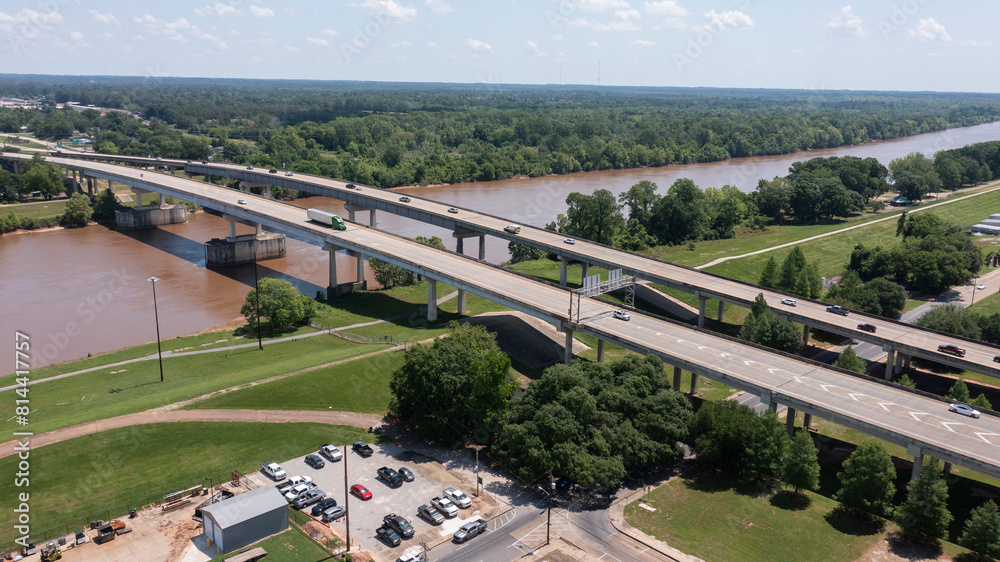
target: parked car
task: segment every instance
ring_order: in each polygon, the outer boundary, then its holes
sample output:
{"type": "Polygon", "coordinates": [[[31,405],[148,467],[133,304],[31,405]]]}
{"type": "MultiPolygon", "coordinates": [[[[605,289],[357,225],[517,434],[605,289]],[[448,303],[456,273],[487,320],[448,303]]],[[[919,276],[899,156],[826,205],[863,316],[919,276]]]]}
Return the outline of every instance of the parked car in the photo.
{"type": "Polygon", "coordinates": [[[613,317],[625,321],[630,321],[630,315],[623,310],[613,310],[613,317]]]}
{"type": "Polygon", "coordinates": [[[464,542],[487,531],[487,522],[481,518],[476,520],[462,525],[459,530],[454,533],[454,540],[460,543],[464,542]]]}
{"type": "Polygon", "coordinates": [[[797,306],[797,302],[795,299],[789,298],[785,298],[781,300],[781,304],[794,307],[797,306]]]}
{"type": "Polygon", "coordinates": [[[412,538],[414,535],[414,528],[406,519],[401,516],[394,513],[391,513],[383,518],[384,524],[390,527],[398,533],[404,539],[412,538]]]}
{"type": "Polygon", "coordinates": [[[404,554],[397,558],[395,562],[427,562],[423,555],[420,551],[415,550],[404,554]]]}
{"type": "Polygon", "coordinates": [[[457,209],[458,208],[452,207],[448,209],[448,212],[454,214],[456,214],[460,211],[457,209]]]}
{"type": "Polygon", "coordinates": [[[285,499],[290,503],[293,503],[299,497],[315,487],[312,483],[308,484],[299,484],[288,489],[284,494],[285,499]]]}
{"type": "Polygon", "coordinates": [[[400,476],[407,482],[413,482],[415,478],[413,472],[409,469],[405,467],[400,467],[397,471],[400,476]]]}
{"type": "Polygon", "coordinates": [[[276,463],[262,463],[261,471],[276,481],[284,480],[287,476],[284,470],[276,463]]]}
{"type": "Polygon", "coordinates": [[[418,507],[417,511],[418,515],[430,523],[436,525],[442,524],[444,521],[444,516],[434,507],[425,504],[418,507]]]}
{"type": "Polygon", "coordinates": [[[571,238],[566,238],[565,240],[564,238],[564,243],[570,245],[574,245],[576,241],[575,239],[571,238]]]}
{"type": "Polygon", "coordinates": [[[838,305],[831,305],[826,307],[826,311],[829,312],[846,316],[849,314],[849,310],[838,305]]]}
{"type": "Polygon", "coordinates": [[[462,490],[455,488],[448,488],[444,490],[444,495],[458,506],[463,509],[471,507],[472,503],[466,494],[462,490]]]}
{"type": "Polygon", "coordinates": [[[346,507],[342,506],[333,506],[323,511],[321,517],[323,521],[328,522],[338,520],[346,515],[346,507]]]}
{"type": "Polygon", "coordinates": [[[505,231],[510,233],[519,234],[521,229],[521,226],[515,224],[511,224],[504,227],[505,231]]]}
{"type": "Polygon", "coordinates": [[[434,507],[447,517],[455,517],[458,513],[458,507],[454,504],[446,497],[440,496],[431,499],[431,505],[434,507]]]}
{"type": "Polygon", "coordinates": [[[378,478],[384,481],[392,487],[400,487],[403,483],[403,479],[395,470],[384,466],[377,469],[377,474],[378,478]]]}
{"type": "Polygon", "coordinates": [[[867,323],[862,323],[857,325],[857,329],[863,331],[874,333],[876,332],[876,328],[873,324],[867,323]]]}
{"type": "Polygon", "coordinates": [[[401,542],[401,539],[397,533],[391,528],[385,525],[384,525],[376,529],[376,537],[392,547],[398,546],[401,542]]]}
{"type": "Polygon", "coordinates": [[[335,462],[341,460],[343,456],[342,452],[339,447],[334,446],[329,444],[325,444],[320,447],[319,453],[330,461],[335,462]]]}
{"type": "Polygon", "coordinates": [[[966,354],[966,350],[960,348],[954,345],[938,345],[938,352],[954,355],[960,357],[964,357],[966,354]]]}
{"type": "Polygon", "coordinates": [[[291,476],[288,480],[283,486],[289,487],[294,486],[300,484],[309,484],[313,483],[313,479],[309,476],[291,476]]]}
{"type": "Polygon", "coordinates": [[[403,196],[399,198],[399,200],[400,202],[407,203],[411,202],[411,199],[407,196],[403,196]]]}
{"type": "Polygon", "coordinates": [[[965,404],[958,403],[954,403],[949,405],[949,411],[955,412],[960,414],[974,418],[980,418],[981,415],[980,412],[965,404]]]}
{"type": "Polygon", "coordinates": [[[315,454],[310,454],[305,457],[304,462],[311,467],[315,469],[319,469],[324,467],[325,463],[323,459],[319,456],[315,454]]]}
{"type": "Polygon", "coordinates": [[[372,493],[364,486],[359,484],[351,485],[351,493],[363,500],[370,500],[372,497],[372,493]]]}
{"type": "Polygon", "coordinates": [[[373,450],[370,445],[362,441],[357,441],[352,444],[352,449],[357,453],[363,457],[369,457],[373,455],[373,450]]]}
{"type": "Polygon", "coordinates": [[[326,496],[326,493],[322,490],[318,488],[312,488],[297,496],[292,502],[292,506],[296,509],[302,509],[320,501],[326,496]]]}
{"type": "Polygon", "coordinates": [[[330,508],[337,506],[337,502],[335,498],[329,497],[324,497],[312,507],[311,514],[317,517],[322,516],[323,512],[330,508]]]}

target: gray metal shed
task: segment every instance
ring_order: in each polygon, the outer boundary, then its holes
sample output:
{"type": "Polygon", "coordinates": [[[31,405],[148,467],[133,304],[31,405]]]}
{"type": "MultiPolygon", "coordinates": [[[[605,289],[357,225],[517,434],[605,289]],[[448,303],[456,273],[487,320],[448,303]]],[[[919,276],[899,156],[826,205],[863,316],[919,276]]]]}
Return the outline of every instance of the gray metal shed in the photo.
{"type": "Polygon", "coordinates": [[[203,508],[204,533],[210,546],[215,547],[220,554],[230,552],[282,531],[288,528],[288,503],[278,490],[272,487],[261,487],[203,508]]]}

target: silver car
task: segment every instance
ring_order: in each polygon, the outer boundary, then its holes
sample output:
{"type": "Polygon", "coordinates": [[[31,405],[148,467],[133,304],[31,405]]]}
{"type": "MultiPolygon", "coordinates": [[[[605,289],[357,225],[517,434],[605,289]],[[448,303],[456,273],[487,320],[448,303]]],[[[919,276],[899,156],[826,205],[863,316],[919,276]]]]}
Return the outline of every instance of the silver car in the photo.
{"type": "Polygon", "coordinates": [[[974,418],[980,418],[981,415],[980,412],[965,404],[958,403],[954,403],[949,405],[949,411],[955,412],[960,414],[974,418]]]}

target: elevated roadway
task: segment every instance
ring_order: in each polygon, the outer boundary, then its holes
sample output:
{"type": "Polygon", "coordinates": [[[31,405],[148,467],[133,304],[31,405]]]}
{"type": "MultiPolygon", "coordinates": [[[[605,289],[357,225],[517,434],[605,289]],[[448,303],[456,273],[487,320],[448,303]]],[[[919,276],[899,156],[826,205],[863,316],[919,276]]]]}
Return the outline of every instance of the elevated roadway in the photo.
{"type": "MultiPolygon", "coordinates": [[[[683,324],[638,313],[628,323],[611,317],[612,305],[589,299],[582,300],[578,319],[569,315],[570,294],[566,288],[534,280],[471,258],[352,223],[346,231],[335,231],[308,220],[303,208],[172,175],[138,170],[109,164],[49,158],[55,164],[81,166],[85,176],[110,180],[194,202],[321,246],[343,248],[395,264],[412,271],[554,323],[570,338],[575,330],[644,354],[653,353],[675,368],[675,388],[679,386],[680,368],[761,396],[764,403],[777,404],[823,418],[906,447],[915,458],[915,472],[919,470],[920,459],[927,455],[1000,479],[1000,417],[988,414],[976,420],[948,412],[948,403],[941,398],[760,347],[683,324]],[[249,200],[246,206],[237,203],[241,197],[249,200]]],[[[3,154],[4,158],[21,159],[27,156],[3,154]]]]}
{"type": "Polygon", "coordinates": [[[953,367],[1000,378],[1000,348],[982,342],[933,331],[881,317],[855,312],[845,316],[827,312],[825,303],[806,299],[584,240],[577,240],[571,245],[564,242],[565,235],[522,224],[519,234],[504,230],[511,220],[468,209],[458,209],[458,213],[451,213],[448,205],[411,195],[408,203],[400,202],[400,194],[366,186],[356,189],[347,189],[348,182],[303,174],[285,175],[284,169],[269,174],[269,169],[242,165],[82,153],[71,157],[87,159],[107,159],[137,165],[159,165],[185,169],[189,174],[223,176],[260,184],[280,186],[343,200],[353,209],[369,209],[388,212],[452,230],[459,239],[459,253],[463,253],[461,241],[464,237],[480,237],[480,260],[483,256],[482,236],[488,235],[520,243],[560,256],[563,263],[561,283],[566,285],[566,265],[570,260],[611,269],[622,268],[626,274],[694,294],[700,301],[699,326],[704,326],[706,301],[710,299],[719,301],[720,318],[724,302],[748,307],[761,292],[774,311],[791,321],[874,345],[887,352],[886,378],[912,357],[918,357],[953,367]],[[939,345],[953,345],[967,351],[964,357],[938,352],[939,345]],[[877,327],[874,333],[858,329],[859,324],[871,324],[877,327]],[[794,298],[798,303],[794,307],[781,304],[785,298],[794,298]]]}

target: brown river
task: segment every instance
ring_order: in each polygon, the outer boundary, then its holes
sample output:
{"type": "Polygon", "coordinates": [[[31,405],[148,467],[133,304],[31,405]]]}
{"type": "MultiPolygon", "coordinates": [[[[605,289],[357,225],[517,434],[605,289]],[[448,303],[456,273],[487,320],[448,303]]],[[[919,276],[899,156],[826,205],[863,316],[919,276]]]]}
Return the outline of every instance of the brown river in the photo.
{"type": "MultiPolygon", "coordinates": [[[[0,341],[0,375],[15,371],[15,332],[30,335],[33,368],[156,340],[152,287],[145,279],[155,275],[160,334],[165,339],[213,327],[238,317],[242,301],[254,282],[252,265],[206,270],[203,243],[211,238],[228,236],[228,222],[206,213],[194,213],[187,224],[134,232],[117,232],[98,225],[78,229],[3,235],[0,239],[0,341]]],[[[914,151],[932,155],[937,151],[1000,138],[1000,122],[859,146],[803,152],[799,154],[736,159],[720,162],[641,169],[589,172],[558,176],[419,188],[401,188],[397,191],[503,216],[522,224],[543,226],[565,210],[565,197],[572,192],[590,193],[603,188],[618,194],[640,180],[654,181],[662,194],[677,178],[690,178],[701,187],[732,185],[751,192],[759,179],[786,175],[792,162],[815,157],[851,155],[876,158],[885,163],[914,151]]],[[[286,278],[310,296],[327,286],[327,257],[319,248],[289,239],[287,257],[259,263],[259,275],[286,278]]],[[[438,235],[454,250],[454,238],[445,230],[385,213],[378,215],[379,227],[408,237],[438,235]]],[[[487,238],[487,260],[496,264],[508,258],[505,242],[487,238]]],[[[315,196],[295,203],[344,214],[340,202],[315,196]]],[[[338,275],[342,280],[354,278],[354,259],[338,253],[338,275]]],[[[476,245],[471,239],[466,251],[474,253],[476,245]]],[[[238,233],[251,232],[247,226],[238,233]]]]}

